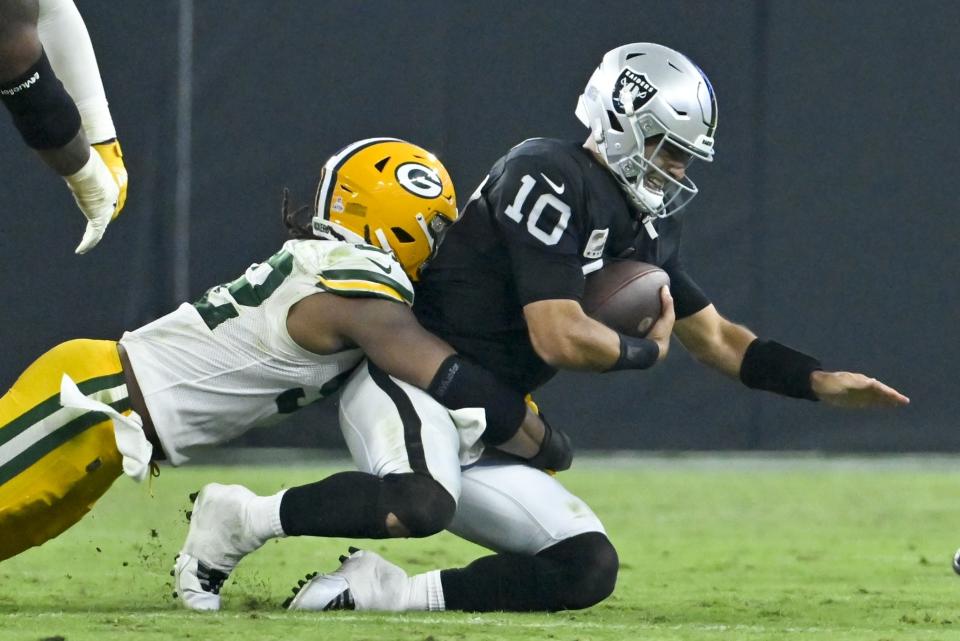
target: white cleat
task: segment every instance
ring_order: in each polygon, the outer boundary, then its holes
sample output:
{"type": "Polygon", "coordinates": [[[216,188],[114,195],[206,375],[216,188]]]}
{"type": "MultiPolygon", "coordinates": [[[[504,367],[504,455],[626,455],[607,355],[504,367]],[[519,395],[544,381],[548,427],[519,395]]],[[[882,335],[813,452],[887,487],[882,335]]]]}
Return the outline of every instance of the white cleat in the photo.
{"type": "Polygon", "coordinates": [[[284,604],[288,609],[321,611],[346,609],[353,610],[403,611],[408,609],[409,578],[402,569],[373,552],[351,548],[350,557],[341,557],[341,567],[329,575],[315,573],[306,577],[294,591],[295,595],[284,604]]]}
{"type": "Polygon", "coordinates": [[[220,609],[220,599],[219,592],[228,574],[210,568],[185,552],[177,556],[173,574],[175,575],[176,592],[183,603],[188,609],[202,611],[216,611],[220,609]]]}
{"type": "Polygon", "coordinates": [[[176,592],[186,608],[196,610],[220,610],[220,590],[225,580],[243,557],[260,547],[264,541],[255,536],[249,523],[246,506],[255,495],[247,488],[237,485],[214,484],[207,484],[196,496],[188,534],[182,550],[177,558],[174,570],[176,592]]]}

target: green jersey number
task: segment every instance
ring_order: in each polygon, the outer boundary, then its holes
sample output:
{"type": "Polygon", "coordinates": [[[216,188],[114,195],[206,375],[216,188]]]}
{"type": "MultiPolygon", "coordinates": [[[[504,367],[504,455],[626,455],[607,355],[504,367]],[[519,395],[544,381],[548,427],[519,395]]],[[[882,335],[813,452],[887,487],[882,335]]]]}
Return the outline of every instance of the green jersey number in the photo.
{"type": "Polygon", "coordinates": [[[275,400],[279,414],[289,414],[297,411],[307,405],[329,396],[338,391],[345,383],[356,368],[355,366],[339,374],[325,383],[315,396],[312,392],[309,399],[304,388],[291,388],[277,396],[275,400]]]}
{"type": "Polygon", "coordinates": [[[256,307],[263,303],[282,283],[292,273],[293,261],[292,253],[282,250],[263,263],[251,268],[246,274],[229,283],[216,286],[210,289],[197,301],[193,303],[208,327],[212,330],[224,322],[239,315],[238,305],[250,307],[256,307]],[[248,278],[255,275],[260,283],[251,283],[248,278]]]}

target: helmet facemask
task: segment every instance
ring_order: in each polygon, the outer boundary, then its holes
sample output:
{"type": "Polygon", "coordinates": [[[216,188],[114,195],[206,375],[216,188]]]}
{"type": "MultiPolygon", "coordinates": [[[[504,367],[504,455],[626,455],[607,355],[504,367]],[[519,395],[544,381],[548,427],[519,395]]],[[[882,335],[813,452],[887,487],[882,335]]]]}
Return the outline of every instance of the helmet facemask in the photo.
{"type": "Polygon", "coordinates": [[[430,263],[435,257],[451,225],[455,222],[442,213],[438,213],[427,223],[422,216],[418,214],[417,221],[427,238],[430,248],[429,256],[423,261],[417,271],[417,277],[413,280],[419,280],[419,275],[430,263]]]}
{"type": "MultiPolygon", "coordinates": [[[[710,162],[711,158],[705,156],[666,129],[652,114],[641,114],[630,113],[626,117],[637,143],[634,152],[625,156],[615,163],[607,160],[607,164],[636,205],[648,216],[663,218],[676,214],[698,194],[698,188],[685,172],[696,157],[710,162]],[[684,175],[678,179],[665,168],[680,160],[684,169],[684,175]],[[648,142],[656,145],[651,149],[647,149],[648,142]]],[[[606,160],[606,145],[599,147],[606,160]]]]}
{"type": "Polygon", "coordinates": [[[372,231],[372,237],[364,241],[392,254],[404,267],[414,281],[418,281],[421,272],[436,255],[438,249],[448,229],[454,222],[441,212],[433,212],[428,223],[427,218],[421,213],[414,215],[417,228],[408,230],[402,227],[394,227],[390,229],[391,233],[387,234],[383,228],[379,227],[372,231]],[[405,264],[406,254],[405,248],[409,245],[416,245],[418,242],[422,246],[424,242],[428,249],[426,258],[414,260],[416,267],[405,264]]]}

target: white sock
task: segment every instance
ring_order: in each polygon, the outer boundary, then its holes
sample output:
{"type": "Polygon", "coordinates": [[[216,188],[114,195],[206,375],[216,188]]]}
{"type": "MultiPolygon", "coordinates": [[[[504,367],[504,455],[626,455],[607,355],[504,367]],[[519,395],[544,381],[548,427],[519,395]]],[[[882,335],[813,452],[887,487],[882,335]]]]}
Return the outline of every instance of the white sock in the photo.
{"type": "Polygon", "coordinates": [[[408,593],[407,597],[408,603],[407,610],[436,611],[445,611],[445,602],[439,569],[409,577],[408,593]]]}
{"type": "Polygon", "coordinates": [[[280,506],[285,489],[275,494],[266,497],[256,496],[250,499],[246,507],[246,513],[247,524],[254,536],[262,543],[273,538],[278,538],[286,536],[282,528],[280,517],[280,506]]]}

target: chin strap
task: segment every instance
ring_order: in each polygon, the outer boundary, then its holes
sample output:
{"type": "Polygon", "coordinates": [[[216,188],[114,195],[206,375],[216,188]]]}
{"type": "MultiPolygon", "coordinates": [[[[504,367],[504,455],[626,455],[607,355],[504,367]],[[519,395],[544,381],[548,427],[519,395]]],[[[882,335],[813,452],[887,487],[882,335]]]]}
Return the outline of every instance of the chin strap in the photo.
{"type": "MultiPolygon", "coordinates": [[[[606,144],[603,129],[602,121],[598,118],[594,120],[591,128],[592,138],[597,147],[597,150],[603,159],[606,165],[617,177],[620,182],[624,180],[619,172],[613,169],[607,159],[606,144]]],[[[658,238],[658,234],[653,225],[653,221],[658,217],[652,214],[644,214],[640,221],[651,240],[658,238]]],[[[641,206],[638,197],[632,193],[628,185],[622,183],[622,188],[626,191],[635,204],[639,207],[641,206]]],[[[627,102],[622,101],[626,110],[629,110],[628,115],[632,115],[632,100],[625,101],[627,102]]]]}
{"type": "Polygon", "coordinates": [[[653,240],[658,238],[658,234],[652,222],[657,218],[654,215],[647,214],[640,221],[649,237],[653,240]]]}
{"type": "Polygon", "coordinates": [[[386,236],[382,229],[383,228],[377,228],[374,233],[377,239],[380,244],[381,249],[386,252],[395,253],[386,236]]]}
{"type": "Polygon", "coordinates": [[[421,213],[417,213],[415,218],[419,226],[423,232],[429,246],[430,254],[433,251],[435,243],[435,239],[431,230],[423,215],[421,213]]]}

